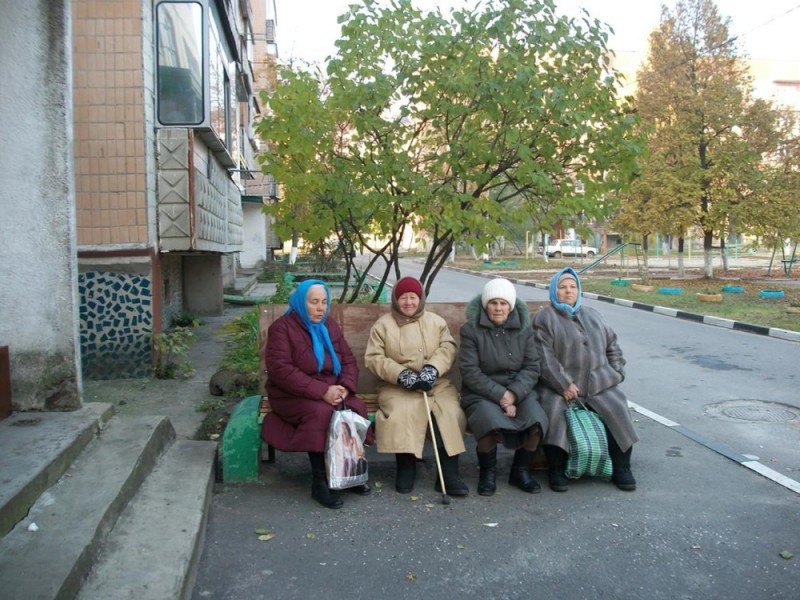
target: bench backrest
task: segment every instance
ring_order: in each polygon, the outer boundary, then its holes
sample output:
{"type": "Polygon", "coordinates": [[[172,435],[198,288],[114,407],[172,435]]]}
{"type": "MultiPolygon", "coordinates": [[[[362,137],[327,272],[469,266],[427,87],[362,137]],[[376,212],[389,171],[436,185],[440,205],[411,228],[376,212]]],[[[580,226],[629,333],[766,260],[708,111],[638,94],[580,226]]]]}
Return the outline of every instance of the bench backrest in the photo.
{"type": "MultiPolygon", "coordinates": [[[[371,327],[379,317],[390,310],[389,304],[333,304],[328,317],[334,319],[340,327],[358,361],[359,373],[358,393],[371,394],[376,392],[378,380],[364,365],[364,357],[371,327]]],[[[443,317],[456,341],[460,343],[459,331],[466,319],[467,302],[426,303],[426,309],[443,317]]],[[[286,312],[288,305],[280,305],[262,304],[259,309],[260,349],[260,364],[265,365],[266,342],[268,329],[272,322],[286,312]]],[[[460,377],[457,362],[446,376],[460,389],[460,377]]],[[[547,302],[527,302],[528,308],[531,315],[547,304],[547,302]]],[[[265,395],[266,370],[261,368],[261,393],[265,395]]]]}

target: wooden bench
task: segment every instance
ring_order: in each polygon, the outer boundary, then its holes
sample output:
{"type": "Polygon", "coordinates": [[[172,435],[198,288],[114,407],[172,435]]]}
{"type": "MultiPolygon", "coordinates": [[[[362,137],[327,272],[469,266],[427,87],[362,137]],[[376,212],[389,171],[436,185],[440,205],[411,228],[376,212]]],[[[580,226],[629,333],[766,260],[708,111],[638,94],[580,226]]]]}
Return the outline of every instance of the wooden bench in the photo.
{"type": "MultiPolygon", "coordinates": [[[[254,434],[260,435],[261,423],[265,415],[271,411],[266,391],[266,369],[262,369],[260,387],[261,395],[257,414],[253,413],[256,396],[244,400],[245,406],[241,411],[235,411],[228,423],[223,437],[222,460],[222,472],[224,481],[257,480],[259,457],[263,455],[260,440],[255,448],[254,434]]],[[[357,393],[365,402],[372,419],[377,409],[377,388],[379,381],[364,365],[364,357],[371,327],[380,316],[389,311],[389,304],[333,304],[328,318],[337,322],[357,359],[359,370],[359,377],[357,393]]],[[[444,303],[426,303],[426,309],[443,317],[455,339],[459,343],[459,332],[466,319],[467,302],[448,302],[444,303]]],[[[288,310],[288,305],[276,305],[264,304],[259,306],[259,325],[260,365],[265,365],[266,342],[269,326],[288,310]]],[[[456,387],[460,388],[461,380],[457,362],[446,375],[456,387]]],[[[528,302],[528,309],[532,315],[548,302],[528,302]]],[[[263,443],[266,448],[267,462],[275,462],[275,449],[263,443]]]]}

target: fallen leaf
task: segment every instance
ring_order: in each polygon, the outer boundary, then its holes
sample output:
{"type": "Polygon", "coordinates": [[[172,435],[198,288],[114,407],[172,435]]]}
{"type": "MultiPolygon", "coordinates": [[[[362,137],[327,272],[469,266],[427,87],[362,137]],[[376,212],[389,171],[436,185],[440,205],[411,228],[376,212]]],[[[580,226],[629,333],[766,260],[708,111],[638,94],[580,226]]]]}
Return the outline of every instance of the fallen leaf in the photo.
{"type": "Polygon", "coordinates": [[[432,507],[433,509],[435,505],[432,503],[427,503],[426,502],[425,507],[431,509],[432,507]]]}
{"type": "Polygon", "coordinates": [[[383,485],[383,483],[379,481],[376,481],[374,484],[374,485],[377,489],[381,489],[383,485]]]}
{"type": "Polygon", "coordinates": [[[213,440],[217,440],[220,438],[220,434],[216,433],[209,435],[209,439],[213,441],[213,440]]]}
{"type": "Polygon", "coordinates": [[[310,540],[316,539],[316,535],[314,533],[308,532],[305,537],[310,540]]]}
{"type": "Polygon", "coordinates": [[[462,544],[458,544],[457,547],[459,549],[465,549],[465,546],[462,544]]]}
{"type": "Polygon", "coordinates": [[[793,558],[794,554],[787,550],[785,550],[781,552],[780,553],[781,558],[788,559],[786,560],[793,558]]]}
{"type": "Polygon", "coordinates": [[[255,530],[255,533],[260,535],[272,533],[268,530],[263,528],[260,528],[255,530]]]}
{"type": "Polygon", "coordinates": [[[408,572],[405,577],[408,580],[412,581],[416,579],[416,575],[410,572],[408,572]]]}
{"type": "Polygon", "coordinates": [[[413,502],[418,501],[419,499],[419,497],[417,496],[410,496],[410,500],[413,502]]]}
{"type": "Polygon", "coordinates": [[[257,540],[262,541],[269,541],[275,538],[275,534],[273,533],[267,533],[269,534],[259,535],[257,540]]]}
{"type": "Polygon", "coordinates": [[[496,523],[484,523],[483,525],[487,527],[497,527],[498,525],[498,523],[494,522],[496,523]]]}

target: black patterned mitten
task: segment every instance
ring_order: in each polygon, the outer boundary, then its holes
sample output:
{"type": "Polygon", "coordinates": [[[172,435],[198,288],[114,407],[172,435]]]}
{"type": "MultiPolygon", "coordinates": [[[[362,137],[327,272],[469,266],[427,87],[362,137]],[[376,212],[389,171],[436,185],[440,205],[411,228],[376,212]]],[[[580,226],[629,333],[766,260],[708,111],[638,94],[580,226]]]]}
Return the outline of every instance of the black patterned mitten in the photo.
{"type": "Polygon", "coordinates": [[[426,391],[430,391],[433,387],[437,379],[439,374],[437,369],[431,365],[424,365],[420,373],[418,382],[416,384],[412,389],[426,391]]]}
{"type": "Polygon", "coordinates": [[[418,384],[419,379],[419,375],[411,369],[405,369],[398,375],[397,383],[406,389],[411,390],[416,389],[414,386],[418,384]]]}

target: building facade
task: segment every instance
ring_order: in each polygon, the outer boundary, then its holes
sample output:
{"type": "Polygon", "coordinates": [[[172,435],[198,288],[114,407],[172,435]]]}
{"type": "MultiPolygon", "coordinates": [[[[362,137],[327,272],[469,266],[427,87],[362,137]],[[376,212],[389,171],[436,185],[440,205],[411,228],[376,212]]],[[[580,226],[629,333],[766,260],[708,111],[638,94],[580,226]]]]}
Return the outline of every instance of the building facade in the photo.
{"type": "Polygon", "coordinates": [[[75,211],[73,181],[69,24],[69,0],[39,2],[2,0],[0,12],[0,127],[6,141],[6,151],[0,164],[0,241],[0,347],[6,348],[7,364],[0,367],[0,400],[5,406],[1,411],[5,417],[9,403],[14,410],[75,408],[80,405],[81,385],[77,319],[75,211]]]}
{"type": "Polygon", "coordinates": [[[255,167],[252,123],[259,111],[253,87],[252,49],[253,23],[249,0],[72,0],[72,15],[74,148],[80,343],[83,376],[90,378],[145,377],[152,373],[151,335],[169,328],[174,315],[186,310],[197,316],[217,315],[223,312],[223,290],[234,281],[238,253],[243,249],[245,178],[255,167]]]}

